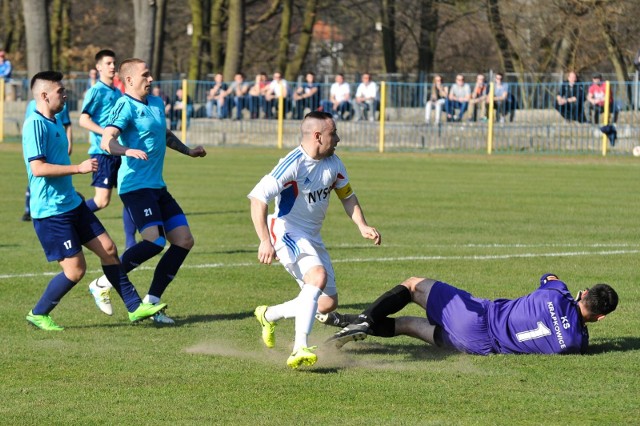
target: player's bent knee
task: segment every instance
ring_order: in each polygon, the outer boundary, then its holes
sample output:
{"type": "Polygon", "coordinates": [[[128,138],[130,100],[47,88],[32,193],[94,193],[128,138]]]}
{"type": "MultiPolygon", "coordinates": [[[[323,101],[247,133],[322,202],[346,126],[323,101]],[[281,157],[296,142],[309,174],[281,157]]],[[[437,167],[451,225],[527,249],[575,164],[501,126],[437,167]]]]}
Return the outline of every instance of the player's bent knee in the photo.
{"type": "Polygon", "coordinates": [[[325,314],[333,311],[337,309],[338,305],[338,300],[337,296],[321,296],[318,301],[318,309],[317,307],[318,312],[325,314]]]}
{"type": "Polygon", "coordinates": [[[151,241],[151,242],[161,248],[164,248],[166,244],[166,240],[164,237],[160,236],[153,241],[151,241]]]}
{"type": "Polygon", "coordinates": [[[418,277],[410,277],[401,284],[406,287],[413,293],[415,290],[418,284],[429,279],[418,277]]]}

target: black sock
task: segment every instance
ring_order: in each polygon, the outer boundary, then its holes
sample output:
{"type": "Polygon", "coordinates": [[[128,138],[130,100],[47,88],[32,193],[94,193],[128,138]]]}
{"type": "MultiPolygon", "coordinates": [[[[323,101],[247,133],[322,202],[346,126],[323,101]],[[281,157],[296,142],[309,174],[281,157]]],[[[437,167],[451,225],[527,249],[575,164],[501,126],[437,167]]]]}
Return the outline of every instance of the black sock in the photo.
{"type": "Polygon", "coordinates": [[[148,294],[160,298],[170,283],[174,278],[189,252],[189,250],[176,245],[172,244],[163,255],[157,265],[151,285],[148,294]]]}
{"type": "Polygon", "coordinates": [[[411,293],[409,289],[402,285],[398,285],[393,288],[382,295],[365,310],[360,316],[365,322],[376,323],[380,321],[384,318],[401,310],[411,302],[411,293]]]}
{"type": "Polygon", "coordinates": [[[384,337],[395,337],[395,324],[396,320],[393,318],[386,317],[376,321],[370,328],[370,334],[375,336],[384,337]]]}
{"type": "Polygon", "coordinates": [[[121,262],[126,273],[127,273],[146,261],[160,253],[165,248],[149,241],[143,240],[142,241],[131,247],[124,252],[121,258],[121,262]]]}

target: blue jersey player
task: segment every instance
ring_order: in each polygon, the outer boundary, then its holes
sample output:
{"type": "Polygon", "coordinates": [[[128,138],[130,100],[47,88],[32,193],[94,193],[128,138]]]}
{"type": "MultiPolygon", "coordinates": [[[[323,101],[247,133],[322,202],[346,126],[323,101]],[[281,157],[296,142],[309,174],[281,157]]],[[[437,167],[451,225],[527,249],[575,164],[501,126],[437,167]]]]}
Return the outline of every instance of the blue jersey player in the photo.
{"type": "MultiPolygon", "coordinates": [[[[61,122],[65,130],[68,141],[68,154],[71,155],[73,146],[72,139],[72,124],[66,103],[65,104],[63,110],[55,115],[56,120],[61,122]]],[[[25,195],[25,210],[21,220],[26,222],[31,221],[30,200],[30,191],[28,186],[25,195]]],[[[35,100],[31,100],[27,105],[25,113],[25,121],[36,109],[36,104],[35,100]]]]}
{"type": "MultiPolygon", "coordinates": [[[[99,79],[87,91],[84,98],[79,122],[80,126],[88,130],[90,139],[88,153],[93,158],[98,161],[98,170],[93,173],[92,185],[95,189],[94,197],[86,200],[86,204],[93,213],[108,206],[111,199],[112,190],[117,184],[117,173],[121,163],[121,157],[110,155],[100,147],[103,130],[108,122],[110,113],[117,100],[122,96],[122,92],[114,86],[114,78],[116,71],[116,55],[112,50],[102,49],[95,56],[96,69],[99,73],[99,79]]],[[[93,280],[89,285],[89,290],[92,295],[97,306],[108,315],[112,315],[112,307],[110,301],[110,291],[111,285],[105,280],[93,280]]],[[[135,237],[136,231],[132,220],[126,209],[123,209],[123,217],[125,240],[125,248],[132,246],[136,243],[135,237]]]]}
{"type": "MultiPolygon", "coordinates": [[[[163,251],[167,239],[170,245],[157,264],[149,291],[143,301],[155,304],[160,303],[161,296],[178,271],[194,243],[185,214],[167,190],[163,177],[164,158],[167,147],[192,157],[203,157],[207,154],[202,146],[190,148],[183,144],[171,131],[166,129],[165,107],[161,98],[150,95],[152,79],[147,65],[143,60],[133,58],[123,61],[119,68],[119,73],[125,85],[125,95],[117,101],[111,112],[109,122],[103,131],[101,147],[112,155],[122,156],[122,164],[118,173],[118,192],[143,239],[123,253],[122,262],[127,272],[163,251]]],[[[172,324],[173,320],[161,312],[153,318],[157,323],[172,324]]]]}
{"type": "Polygon", "coordinates": [[[320,321],[333,325],[346,327],[328,340],[339,347],[350,341],[363,339],[369,334],[384,337],[403,335],[414,337],[439,346],[451,348],[462,352],[480,355],[497,354],[560,354],[583,353],[587,350],[589,337],[586,324],[600,320],[617,308],[618,294],[608,284],[598,284],[579,293],[577,299],[571,295],[566,285],[553,274],[544,274],[540,280],[540,287],[531,293],[513,300],[507,299],[489,300],[475,297],[446,283],[429,279],[412,277],[385,293],[360,315],[342,315],[334,312],[327,315],[317,315],[320,321]],[[389,315],[396,313],[412,301],[425,309],[427,318],[407,317],[390,318],[389,315]]]}
{"type": "Polygon", "coordinates": [[[31,88],[36,104],[36,111],[29,115],[23,126],[23,153],[32,197],[30,203],[33,224],[48,261],[58,261],[63,271],[50,281],[41,298],[26,317],[27,321],[41,329],[49,331],[59,331],[64,329],[55,323],[49,314],[58,304],[62,298],[86,273],[86,263],[82,249],[83,245],[93,252],[101,259],[102,269],[123,299],[129,312],[129,319],[133,322],[152,316],[165,307],[143,303],[128,278],[118,258],[115,245],[97,218],[87,207],[72,185],[72,175],[89,173],[97,170],[98,166],[96,159],[89,159],[72,166],[68,152],[69,144],[62,124],[55,116],[62,110],[66,101],[66,93],[62,81],[62,74],[54,71],[45,71],[37,74],[31,79],[31,88]]]}

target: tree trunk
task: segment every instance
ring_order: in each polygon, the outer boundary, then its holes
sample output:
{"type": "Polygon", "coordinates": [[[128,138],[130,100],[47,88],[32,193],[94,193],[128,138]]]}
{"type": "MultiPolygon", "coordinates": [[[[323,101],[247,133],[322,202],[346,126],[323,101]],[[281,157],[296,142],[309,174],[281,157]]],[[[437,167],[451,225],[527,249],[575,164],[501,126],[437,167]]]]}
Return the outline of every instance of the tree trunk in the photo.
{"type": "MultiPolygon", "coordinates": [[[[612,28],[610,22],[605,19],[599,19],[601,29],[601,33],[607,49],[608,55],[614,67],[618,82],[624,82],[629,81],[629,77],[624,60],[624,55],[617,40],[616,39],[612,28]]],[[[627,103],[632,104],[632,94],[629,86],[629,89],[626,94],[627,98],[627,103]]]]}
{"type": "Polygon", "coordinates": [[[203,9],[201,0],[190,0],[189,2],[191,11],[192,23],[191,49],[189,58],[188,79],[191,80],[197,80],[199,75],[201,62],[200,57],[201,47],[203,35],[203,27],[202,23],[203,9]]]}
{"type": "Polygon", "coordinates": [[[420,5],[420,27],[418,51],[418,74],[429,74],[434,72],[434,59],[437,46],[438,14],[437,6],[433,0],[421,0],[420,5]]]}
{"type": "Polygon", "coordinates": [[[134,8],[135,35],[134,56],[144,61],[150,66],[153,64],[154,41],[156,8],[156,0],[132,0],[134,8]]]}
{"type": "Polygon", "coordinates": [[[49,33],[49,25],[47,7],[43,7],[41,0],[22,0],[26,32],[27,60],[28,75],[31,77],[40,71],[51,70],[52,66],[51,55],[51,47],[49,33]]]}
{"type": "MultiPolygon", "coordinates": [[[[503,72],[515,72],[519,83],[524,83],[524,65],[518,53],[514,48],[508,38],[503,24],[500,10],[498,0],[487,0],[487,14],[490,30],[498,46],[500,54],[500,60],[503,72]]],[[[528,101],[524,84],[520,84],[521,92],[520,100],[526,107],[528,101]]]]}
{"type": "Polygon", "coordinates": [[[277,68],[283,75],[286,73],[288,62],[288,55],[291,33],[292,7],[293,0],[283,0],[282,4],[283,4],[281,20],[278,49],[276,61],[277,68]]]}
{"type": "Polygon", "coordinates": [[[313,32],[313,27],[316,21],[316,15],[318,4],[318,0],[307,0],[305,7],[304,18],[300,36],[297,45],[297,49],[293,58],[286,70],[285,79],[292,82],[300,73],[311,44],[313,32]]]}
{"type": "Polygon", "coordinates": [[[382,0],[382,6],[380,10],[380,14],[382,25],[382,40],[384,59],[384,69],[385,73],[397,73],[396,56],[395,20],[395,0],[382,0]]]}
{"type": "Polygon", "coordinates": [[[161,75],[163,60],[163,54],[165,35],[165,19],[168,0],[157,0],[157,10],[154,30],[153,53],[153,62],[151,66],[152,77],[159,79],[161,75]]]}
{"type": "Polygon", "coordinates": [[[223,74],[226,81],[230,81],[236,73],[240,72],[242,65],[244,45],[245,17],[245,13],[244,0],[229,0],[228,11],[228,23],[227,34],[226,53],[224,61],[224,70],[223,74]]]}
{"type": "MultiPolygon", "coordinates": [[[[211,71],[215,73],[223,71],[223,61],[224,59],[222,37],[222,30],[224,18],[224,0],[214,0],[211,6],[209,34],[210,54],[211,71]]],[[[244,3],[244,0],[234,0],[234,2],[239,2],[244,3]]],[[[242,5],[236,7],[244,7],[243,3],[242,5]]],[[[231,46],[227,46],[227,52],[230,47],[231,46]]],[[[243,52],[239,52],[240,56],[243,52]]]]}
{"type": "Polygon", "coordinates": [[[53,0],[52,2],[50,18],[50,31],[51,47],[52,67],[56,70],[61,70],[61,52],[62,48],[61,43],[62,13],[63,0],[53,0]]]}

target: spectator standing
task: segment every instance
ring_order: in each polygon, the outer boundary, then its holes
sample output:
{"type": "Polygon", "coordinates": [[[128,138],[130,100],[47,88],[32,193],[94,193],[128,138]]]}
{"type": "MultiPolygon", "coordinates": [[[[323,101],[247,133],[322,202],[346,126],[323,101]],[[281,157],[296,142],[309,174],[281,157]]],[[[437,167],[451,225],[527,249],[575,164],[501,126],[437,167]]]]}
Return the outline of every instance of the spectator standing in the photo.
{"type": "Polygon", "coordinates": [[[431,111],[435,108],[435,112],[434,121],[436,125],[439,124],[442,108],[448,97],[449,88],[442,83],[442,75],[436,74],[433,79],[429,98],[426,103],[425,119],[426,125],[430,124],[431,111]]]}
{"type": "Polygon", "coordinates": [[[471,95],[470,104],[473,109],[473,114],[472,121],[477,121],[479,114],[481,121],[487,121],[486,113],[486,109],[488,93],[488,88],[483,74],[479,73],[476,78],[476,82],[473,90],[471,95]]]}
{"type": "Polygon", "coordinates": [[[350,85],[344,81],[344,74],[337,74],[335,77],[335,81],[330,88],[330,95],[328,100],[324,100],[321,102],[323,110],[324,111],[333,115],[334,120],[345,120],[345,113],[349,112],[349,120],[351,117],[352,112],[351,101],[351,92],[350,85]]]}
{"type": "Polygon", "coordinates": [[[445,103],[445,108],[447,112],[447,117],[448,121],[461,121],[468,107],[471,96],[471,91],[470,86],[466,83],[462,74],[458,74],[456,77],[456,82],[451,88],[447,99],[445,103]],[[454,115],[457,108],[459,111],[458,116],[454,115]]]}
{"type": "Polygon", "coordinates": [[[305,81],[302,85],[298,87],[293,96],[293,99],[295,103],[294,114],[294,119],[302,119],[307,107],[310,111],[314,111],[318,109],[320,105],[320,85],[315,80],[315,74],[312,72],[307,72],[305,76],[305,81]]]}
{"type": "Polygon", "coordinates": [[[364,73],[361,78],[361,82],[358,86],[356,92],[354,102],[355,117],[357,121],[368,119],[372,123],[375,119],[375,115],[378,108],[378,84],[371,80],[371,75],[368,73],[364,73]]]}
{"type": "Polygon", "coordinates": [[[585,98],[583,85],[578,80],[577,74],[573,71],[570,71],[567,77],[567,81],[562,84],[560,92],[557,96],[554,107],[566,121],[576,121],[581,123],[585,121],[584,112],[584,102],[585,98]]]}

